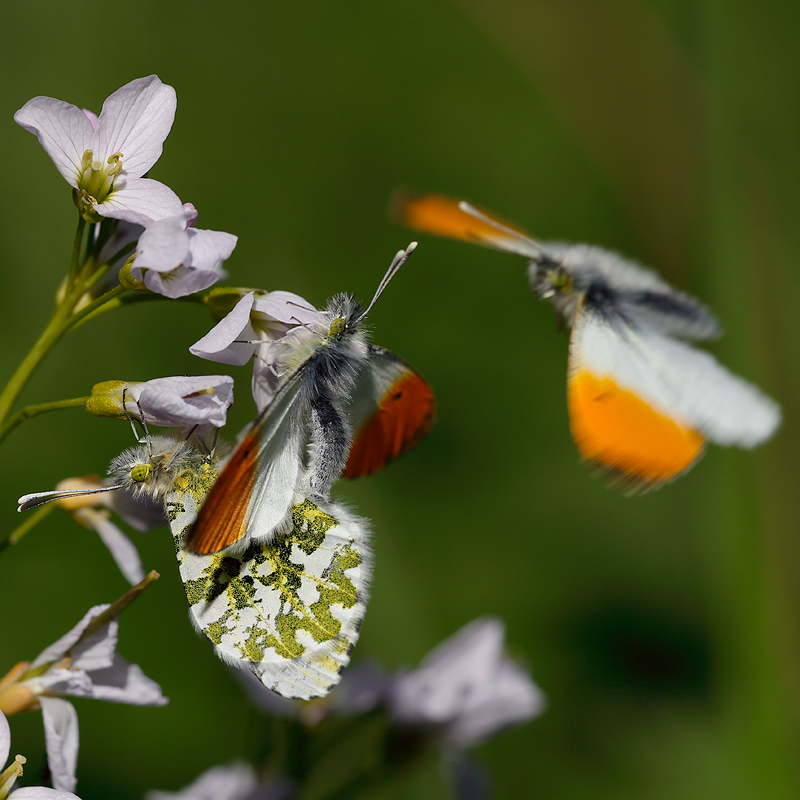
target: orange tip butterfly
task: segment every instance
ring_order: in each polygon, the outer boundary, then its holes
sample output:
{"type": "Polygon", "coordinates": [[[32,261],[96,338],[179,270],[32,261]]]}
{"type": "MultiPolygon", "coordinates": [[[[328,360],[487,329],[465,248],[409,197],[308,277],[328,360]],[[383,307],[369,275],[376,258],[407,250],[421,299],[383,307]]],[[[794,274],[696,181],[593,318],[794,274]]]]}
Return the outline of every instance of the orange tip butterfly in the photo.
{"type": "Polygon", "coordinates": [[[290,510],[297,497],[328,499],[331,487],[342,473],[350,477],[369,475],[414,446],[429,432],[435,413],[435,401],[430,387],[413,368],[389,351],[367,343],[363,324],[374,303],[416,246],[415,242],[397,253],[367,309],[350,295],[338,294],[329,301],[316,323],[297,326],[291,335],[273,344],[278,350],[277,367],[282,382],[274,398],[242,436],[204,502],[186,541],[187,550],[204,555],[234,546],[236,551],[255,543],[271,541],[292,524],[290,510]]]}
{"type": "Polygon", "coordinates": [[[572,327],[567,381],[570,427],[580,455],[632,491],[657,487],[688,470],[702,454],[706,441],[749,448],[769,439],[781,421],[780,407],[753,385],[725,369],[710,355],[687,344],[683,339],[708,339],[718,336],[721,329],[712,314],[696,300],[672,288],[652,272],[607,250],[587,245],[539,244],[519,229],[464,202],[432,194],[416,198],[398,197],[396,211],[398,219],[413,229],[464,240],[523,256],[529,260],[529,280],[534,295],[549,300],[572,327]]]}

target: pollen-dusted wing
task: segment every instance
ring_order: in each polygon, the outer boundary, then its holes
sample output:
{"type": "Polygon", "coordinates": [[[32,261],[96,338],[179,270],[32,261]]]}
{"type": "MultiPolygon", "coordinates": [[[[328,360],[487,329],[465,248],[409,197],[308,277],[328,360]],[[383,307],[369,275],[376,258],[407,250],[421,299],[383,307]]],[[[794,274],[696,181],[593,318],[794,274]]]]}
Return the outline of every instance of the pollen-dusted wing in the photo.
{"type": "Polygon", "coordinates": [[[308,699],[323,696],[339,682],[342,669],[347,665],[366,609],[372,560],[367,523],[337,503],[299,498],[290,507],[291,528],[269,543],[251,543],[242,553],[197,554],[184,549],[185,537],[218,473],[214,464],[205,459],[175,477],[174,490],[166,496],[165,503],[194,628],[210,639],[219,657],[233,666],[250,668],[268,688],[287,698],[308,699]]]}

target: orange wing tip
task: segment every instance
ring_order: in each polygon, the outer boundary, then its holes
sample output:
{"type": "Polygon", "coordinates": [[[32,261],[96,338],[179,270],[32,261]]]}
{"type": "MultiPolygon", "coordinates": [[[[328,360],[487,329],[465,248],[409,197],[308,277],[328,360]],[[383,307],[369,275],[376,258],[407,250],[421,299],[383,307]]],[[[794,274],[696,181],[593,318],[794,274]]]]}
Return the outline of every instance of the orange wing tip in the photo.
{"type": "Polygon", "coordinates": [[[343,475],[348,478],[364,477],[378,471],[390,461],[411,450],[428,434],[435,418],[436,403],[432,390],[425,380],[415,372],[410,371],[397,379],[386,393],[371,418],[363,425],[355,436],[343,475]]]}
{"type": "MultiPolygon", "coordinates": [[[[394,196],[392,207],[392,217],[410,228],[420,231],[457,239],[494,245],[508,238],[488,223],[460,209],[459,200],[440,195],[412,196],[400,193],[394,196]]],[[[500,226],[524,235],[524,232],[483,210],[479,209],[487,218],[495,219],[500,226]]]]}
{"type": "Polygon", "coordinates": [[[569,380],[568,401],[572,434],[581,456],[611,476],[611,482],[622,484],[629,492],[656,487],[677,477],[690,468],[703,452],[705,439],[700,433],[661,414],[632,391],[620,387],[610,378],[599,378],[588,372],[582,372],[569,380]]]}
{"type": "Polygon", "coordinates": [[[242,441],[231,457],[200,508],[197,518],[186,538],[184,549],[196,554],[207,555],[223,549],[242,539],[246,531],[249,502],[257,475],[256,471],[257,433],[254,429],[242,441]]]}

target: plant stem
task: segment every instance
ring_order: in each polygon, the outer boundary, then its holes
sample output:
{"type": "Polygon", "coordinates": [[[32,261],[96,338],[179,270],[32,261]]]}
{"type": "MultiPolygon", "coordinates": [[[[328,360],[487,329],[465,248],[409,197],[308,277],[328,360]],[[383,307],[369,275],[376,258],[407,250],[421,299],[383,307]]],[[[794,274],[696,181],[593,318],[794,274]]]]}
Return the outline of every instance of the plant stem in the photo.
{"type": "Polygon", "coordinates": [[[69,285],[73,285],[78,274],[84,232],[86,227],[86,222],[84,218],[79,215],[79,219],[74,241],[69,272],[69,285]]]}
{"type": "Polygon", "coordinates": [[[27,515],[23,523],[19,526],[0,542],[0,553],[10,546],[18,543],[35,525],[56,508],[55,504],[51,503],[39,507],[39,508],[27,515]]]}
{"type": "Polygon", "coordinates": [[[47,412],[70,408],[83,407],[88,399],[87,396],[65,400],[27,406],[19,412],[5,424],[0,427],[0,444],[5,439],[8,434],[23,421],[47,412]]]}
{"type": "Polygon", "coordinates": [[[65,322],[70,312],[69,306],[64,302],[56,311],[37,341],[21,363],[3,391],[0,395],[0,426],[4,423],[11,409],[19,394],[34,372],[43,358],[52,347],[68,329],[65,322]]]}

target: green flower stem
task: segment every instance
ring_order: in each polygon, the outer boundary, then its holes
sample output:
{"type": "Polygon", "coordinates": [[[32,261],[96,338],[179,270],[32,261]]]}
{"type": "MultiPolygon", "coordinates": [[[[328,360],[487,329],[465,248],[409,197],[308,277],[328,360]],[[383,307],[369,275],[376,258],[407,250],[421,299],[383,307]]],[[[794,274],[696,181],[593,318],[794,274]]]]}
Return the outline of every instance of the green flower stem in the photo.
{"type": "Polygon", "coordinates": [[[4,425],[0,427],[0,444],[4,440],[9,433],[23,421],[47,412],[84,406],[89,396],[85,396],[61,401],[57,401],[35,405],[27,406],[19,412],[4,425]]]}
{"type": "Polygon", "coordinates": [[[73,285],[78,274],[79,266],[81,259],[81,254],[84,234],[86,227],[86,222],[84,218],[79,215],[79,219],[74,241],[69,272],[69,285],[73,285]]]}
{"type": "Polygon", "coordinates": [[[118,304],[113,302],[128,290],[124,286],[118,285],[109,291],[72,314],[67,321],[67,326],[66,330],[71,330],[77,327],[88,319],[99,315],[100,311],[110,310],[110,308],[105,308],[106,304],[116,308],[118,304]]]}
{"type": "Polygon", "coordinates": [[[5,538],[0,543],[0,554],[10,546],[18,543],[28,532],[32,528],[53,510],[56,508],[55,504],[49,503],[40,507],[26,515],[24,522],[20,525],[5,538]]]}
{"type": "Polygon", "coordinates": [[[67,321],[71,310],[70,303],[66,302],[57,308],[52,318],[39,338],[17,369],[0,396],[0,426],[4,423],[16,399],[35,371],[46,354],[68,329],[67,321]]]}

